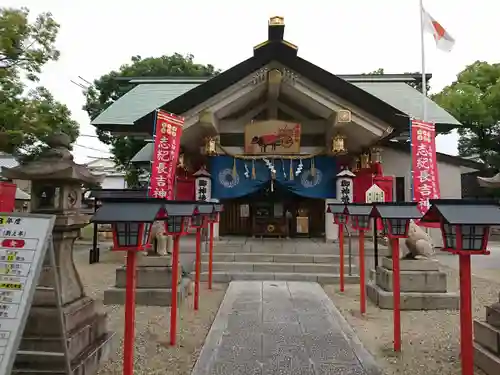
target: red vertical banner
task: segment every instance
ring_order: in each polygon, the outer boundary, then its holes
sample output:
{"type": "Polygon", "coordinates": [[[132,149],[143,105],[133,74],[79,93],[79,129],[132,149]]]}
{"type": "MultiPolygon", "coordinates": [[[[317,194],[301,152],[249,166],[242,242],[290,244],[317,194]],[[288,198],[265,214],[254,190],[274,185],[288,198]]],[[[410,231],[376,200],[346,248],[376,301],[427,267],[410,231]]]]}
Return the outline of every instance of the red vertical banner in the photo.
{"type": "MultiPolygon", "coordinates": [[[[438,172],[436,155],[435,130],[434,124],[412,119],[411,130],[412,151],[413,193],[413,198],[418,204],[418,208],[423,215],[430,206],[429,199],[439,199],[440,195],[439,179],[438,172]]],[[[427,223],[424,226],[434,226],[427,223]]],[[[423,223],[418,224],[423,226],[423,223]]]]}
{"type": "Polygon", "coordinates": [[[160,198],[170,200],[174,200],[175,182],[177,165],[180,147],[180,141],[182,134],[184,118],[172,114],[158,109],[156,116],[154,146],[154,153],[152,161],[152,165],[149,189],[149,196],[155,198],[160,198]]]}

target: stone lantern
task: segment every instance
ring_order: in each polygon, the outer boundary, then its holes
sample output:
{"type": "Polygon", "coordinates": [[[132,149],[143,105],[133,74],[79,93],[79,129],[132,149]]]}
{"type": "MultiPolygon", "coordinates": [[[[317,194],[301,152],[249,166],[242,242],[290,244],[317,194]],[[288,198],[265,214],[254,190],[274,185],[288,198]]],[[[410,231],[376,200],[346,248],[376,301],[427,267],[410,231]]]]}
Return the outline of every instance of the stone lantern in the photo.
{"type": "MultiPolygon", "coordinates": [[[[79,373],[94,374],[97,370],[100,363],[107,360],[108,346],[113,335],[106,330],[106,317],[94,299],[87,296],[73,261],[73,245],[81,229],[89,223],[90,216],[80,212],[83,185],[96,185],[100,179],[92,175],[88,169],[75,163],[70,152],[70,138],[64,134],[53,135],[46,143],[51,148],[35,161],[12,168],[2,168],[2,175],[10,179],[28,180],[32,183],[31,200],[31,211],[35,213],[54,214],[56,218],[53,234],[53,241],[63,309],[66,330],[65,334],[70,344],[70,362],[83,366],[79,373]]],[[[38,287],[46,287],[36,291],[24,333],[22,346],[29,347],[34,351],[43,352],[48,340],[61,340],[64,335],[57,323],[60,318],[56,300],[53,291],[54,286],[52,270],[45,267],[40,276],[38,287]]],[[[36,368],[42,359],[31,356],[23,365],[36,368]]],[[[50,361],[55,373],[60,364],[58,361],[50,361]]]]}

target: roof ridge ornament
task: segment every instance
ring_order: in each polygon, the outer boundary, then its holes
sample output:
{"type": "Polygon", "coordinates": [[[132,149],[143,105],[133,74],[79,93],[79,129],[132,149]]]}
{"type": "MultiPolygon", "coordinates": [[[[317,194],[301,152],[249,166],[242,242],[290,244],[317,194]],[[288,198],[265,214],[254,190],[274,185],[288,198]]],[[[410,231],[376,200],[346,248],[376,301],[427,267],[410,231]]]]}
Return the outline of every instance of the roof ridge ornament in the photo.
{"type": "Polygon", "coordinates": [[[274,17],[270,17],[269,22],[269,26],[283,26],[285,25],[284,21],[284,17],[280,16],[272,16],[274,17]]]}

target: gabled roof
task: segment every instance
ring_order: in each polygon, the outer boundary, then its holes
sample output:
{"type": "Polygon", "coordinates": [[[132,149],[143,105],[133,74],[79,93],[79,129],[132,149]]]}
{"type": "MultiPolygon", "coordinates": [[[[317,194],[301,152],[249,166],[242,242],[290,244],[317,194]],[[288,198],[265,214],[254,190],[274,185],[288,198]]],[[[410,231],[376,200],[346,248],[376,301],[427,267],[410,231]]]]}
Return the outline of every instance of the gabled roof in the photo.
{"type": "MultiPolygon", "coordinates": [[[[199,83],[181,83],[160,84],[144,83],[137,85],[96,117],[91,123],[103,129],[108,125],[116,126],[123,125],[132,126],[134,122],[163,105],[167,103],[199,85],[199,83]]],[[[151,133],[154,124],[151,121],[151,133]]]]}
{"type": "MultiPolygon", "coordinates": [[[[167,84],[142,83],[117,101],[117,109],[113,109],[114,103],[91,123],[104,130],[119,131],[132,131],[130,125],[134,125],[134,132],[152,132],[154,111],[157,107],[176,114],[182,114],[250,75],[273,61],[278,62],[330,92],[352,104],[363,109],[375,117],[390,124],[400,132],[408,129],[409,116],[422,117],[422,94],[405,83],[400,75],[390,75],[383,82],[376,78],[370,81],[368,75],[364,81],[361,75],[337,76],[297,56],[297,48],[283,39],[284,25],[277,26],[269,25],[269,41],[255,47],[253,56],[205,82],[200,84],[201,78],[196,82],[182,84],[172,81],[167,84]],[[132,108],[133,102],[136,107],[131,114],[132,108]],[[114,120],[112,115],[117,116],[118,122],[114,120]]],[[[436,122],[438,128],[445,126],[446,130],[459,125],[458,121],[429,99],[428,107],[429,115],[428,120],[436,122]]],[[[140,83],[142,79],[135,77],[128,82],[140,83]]],[[[147,80],[141,82],[152,82],[147,80]]]]}

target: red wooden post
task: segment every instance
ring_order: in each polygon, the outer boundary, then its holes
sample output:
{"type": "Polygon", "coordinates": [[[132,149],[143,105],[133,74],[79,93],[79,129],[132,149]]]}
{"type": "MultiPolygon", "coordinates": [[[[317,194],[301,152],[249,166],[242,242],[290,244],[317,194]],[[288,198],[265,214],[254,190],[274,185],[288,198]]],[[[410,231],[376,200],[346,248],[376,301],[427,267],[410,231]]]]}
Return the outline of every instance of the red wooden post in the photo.
{"type": "Polygon", "coordinates": [[[459,268],[460,290],[460,308],[461,342],[461,355],[462,375],[474,375],[474,365],[473,360],[474,356],[473,339],[473,328],[471,286],[471,259],[469,254],[463,254],[459,254],[459,268]]]}
{"type": "Polygon", "coordinates": [[[392,243],[392,250],[393,272],[393,310],[394,318],[393,316],[394,326],[393,331],[394,337],[394,351],[399,352],[401,351],[401,332],[400,309],[400,271],[399,248],[399,240],[400,239],[396,238],[391,239],[392,243]]]}
{"type": "Polygon", "coordinates": [[[344,241],[343,224],[338,224],[339,232],[339,249],[340,263],[339,267],[340,277],[340,292],[344,292],[345,289],[344,284],[344,241]]]}
{"type": "Polygon", "coordinates": [[[366,300],[365,295],[366,291],[365,286],[365,260],[364,249],[365,245],[364,241],[365,237],[365,232],[361,228],[359,231],[359,261],[360,283],[360,311],[363,315],[366,311],[366,300]]]}
{"type": "Polygon", "coordinates": [[[134,371],[134,354],[135,332],[135,303],[136,281],[136,263],[137,255],[135,250],[127,252],[126,277],[126,289],[125,312],[125,317],[123,359],[123,375],[133,375],[134,371]]]}
{"type": "Polygon", "coordinates": [[[209,251],[209,255],[208,276],[208,289],[212,289],[212,284],[213,264],[213,252],[214,232],[214,222],[210,221],[210,236],[209,251]]]}
{"type": "Polygon", "coordinates": [[[195,275],[195,279],[194,302],[194,310],[198,310],[199,308],[199,295],[200,279],[201,257],[201,228],[197,228],[196,231],[196,256],[195,275]]]}
{"type": "Polygon", "coordinates": [[[179,274],[179,249],[180,235],[174,235],[174,242],[172,260],[172,275],[171,298],[170,326],[170,343],[172,346],[176,344],[177,318],[177,304],[178,298],[177,294],[179,274]]]}

